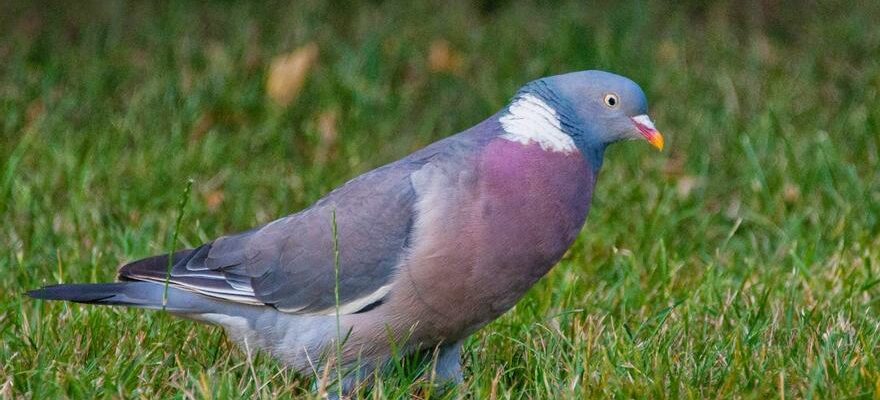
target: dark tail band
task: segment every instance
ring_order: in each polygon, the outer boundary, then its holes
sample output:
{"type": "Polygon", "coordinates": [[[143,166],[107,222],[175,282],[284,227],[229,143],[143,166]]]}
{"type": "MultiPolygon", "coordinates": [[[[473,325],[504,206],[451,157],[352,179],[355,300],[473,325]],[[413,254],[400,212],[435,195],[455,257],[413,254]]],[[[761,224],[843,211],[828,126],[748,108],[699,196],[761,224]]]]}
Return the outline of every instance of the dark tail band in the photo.
{"type": "Polygon", "coordinates": [[[149,282],[119,282],[115,283],[83,284],[65,284],[49,286],[27,292],[27,295],[35,299],[68,301],[91,304],[114,305],[155,309],[165,308],[169,311],[187,312],[192,311],[203,311],[208,303],[204,297],[193,293],[185,292],[171,287],[167,288],[167,300],[165,294],[165,285],[149,282]]]}

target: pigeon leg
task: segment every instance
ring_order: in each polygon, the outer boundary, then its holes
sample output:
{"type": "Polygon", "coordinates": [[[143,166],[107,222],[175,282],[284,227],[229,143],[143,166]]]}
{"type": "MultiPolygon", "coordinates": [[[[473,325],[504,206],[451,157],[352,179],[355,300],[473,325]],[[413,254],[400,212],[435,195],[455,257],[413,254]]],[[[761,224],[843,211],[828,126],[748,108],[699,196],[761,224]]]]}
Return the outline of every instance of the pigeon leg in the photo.
{"type": "Polygon", "coordinates": [[[461,365],[461,349],[463,344],[463,340],[454,343],[446,344],[440,346],[435,365],[433,366],[434,382],[440,385],[452,384],[457,385],[463,382],[463,377],[461,365]]]}

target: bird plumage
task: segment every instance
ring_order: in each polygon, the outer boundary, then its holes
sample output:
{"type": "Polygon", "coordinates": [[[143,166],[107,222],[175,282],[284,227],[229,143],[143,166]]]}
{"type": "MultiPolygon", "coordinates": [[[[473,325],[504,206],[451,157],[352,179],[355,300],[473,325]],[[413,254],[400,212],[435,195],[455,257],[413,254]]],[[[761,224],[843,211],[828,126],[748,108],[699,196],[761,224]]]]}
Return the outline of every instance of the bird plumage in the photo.
{"type": "Polygon", "coordinates": [[[351,180],[306,209],[246,232],[221,237],[196,248],[177,252],[171,257],[160,255],[126,264],[119,269],[120,283],[51,286],[28,293],[35,298],[165,309],[179,315],[224,326],[231,337],[246,346],[265,350],[296,370],[307,371],[336,339],[336,313],[346,337],[343,363],[380,367],[395,346],[410,351],[441,346],[448,380],[460,380],[460,368],[450,365],[463,339],[512,307],[564,254],[583,226],[606,145],[639,134],[631,119],[646,112],[647,105],[640,88],[626,78],[603,72],[585,71],[541,79],[524,86],[504,110],[467,130],[351,180]],[[627,107],[604,106],[596,99],[613,92],[627,107]],[[338,240],[339,258],[337,278],[334,260],[334,239],[338,240]],[[334,214],[339,234],[333,237],[334,214]],[[338,286],[339,305],[334,294],[338,286]]]}

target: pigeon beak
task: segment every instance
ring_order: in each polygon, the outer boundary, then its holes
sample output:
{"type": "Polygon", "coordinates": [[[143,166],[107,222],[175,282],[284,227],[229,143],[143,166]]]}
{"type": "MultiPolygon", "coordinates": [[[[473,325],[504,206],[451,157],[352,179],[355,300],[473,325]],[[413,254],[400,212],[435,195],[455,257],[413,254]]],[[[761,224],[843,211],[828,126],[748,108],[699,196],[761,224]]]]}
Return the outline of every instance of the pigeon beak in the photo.
{"type": "Polygon", "coordinates": [[[645,138],[648,142],[659,150],[662,151],[664,147],[664,140],[662,135],[655,127],[652,121],[647,115],[640,115],[631,118],[637,129],[645,138]]]}

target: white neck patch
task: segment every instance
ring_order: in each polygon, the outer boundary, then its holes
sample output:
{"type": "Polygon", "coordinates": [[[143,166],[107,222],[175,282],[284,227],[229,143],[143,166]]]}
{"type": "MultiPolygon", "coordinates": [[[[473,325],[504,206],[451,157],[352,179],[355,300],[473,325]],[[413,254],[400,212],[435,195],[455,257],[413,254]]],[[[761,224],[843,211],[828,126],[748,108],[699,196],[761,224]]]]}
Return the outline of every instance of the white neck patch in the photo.
{"type": "Polygon", "coordinates": [[[530,94],[525,94],[514,101],[510,106],[507,114],[503,115],[499,120],[505,132],[501,137],[507,140],[524,144],[537,143],[544,151],[560,152],[568,154],[576,151],[575,143],[569,135],[562,131],[559,119],[555,110],[539,98],[530,94]]]}

